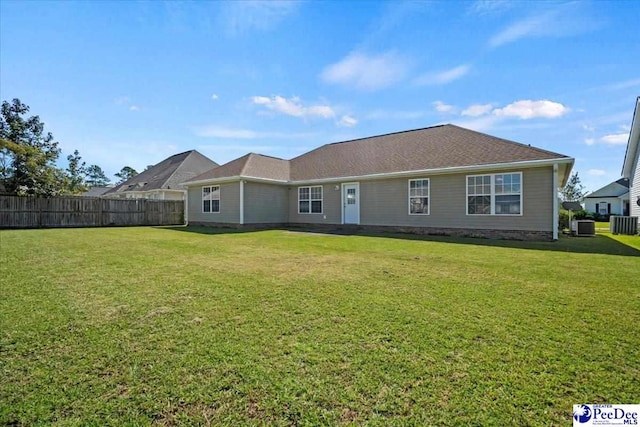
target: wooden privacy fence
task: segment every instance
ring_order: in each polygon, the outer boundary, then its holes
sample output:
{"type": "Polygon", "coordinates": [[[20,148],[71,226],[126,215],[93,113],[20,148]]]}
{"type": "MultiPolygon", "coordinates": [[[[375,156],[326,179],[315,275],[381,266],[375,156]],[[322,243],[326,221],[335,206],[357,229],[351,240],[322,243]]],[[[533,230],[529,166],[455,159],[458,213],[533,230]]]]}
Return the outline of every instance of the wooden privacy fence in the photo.
{"type": "Polygon", "coordinates": [[[41,228],[74,227],[128,226],[139,225],[175,225],[184,224],[184,201],[149,200],[143,199],[108,199],[77,197],[57,197],[49,198],[6,196],[0,196],[0,228],[41,228]]]}

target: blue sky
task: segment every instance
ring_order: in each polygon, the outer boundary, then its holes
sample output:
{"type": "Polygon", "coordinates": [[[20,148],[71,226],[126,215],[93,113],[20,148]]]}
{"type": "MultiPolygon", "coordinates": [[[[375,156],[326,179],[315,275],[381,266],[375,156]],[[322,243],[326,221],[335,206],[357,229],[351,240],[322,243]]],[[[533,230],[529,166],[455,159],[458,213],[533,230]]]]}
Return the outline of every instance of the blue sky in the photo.
{"type": "Polygon", "coordinates": [[[86,2],[1,0],[0,5],[0,89],[2,101],[18,97],[40,117],[62,146],[63,158],[77,148],[88,164],[99,164],[111,176],[126,164],[140,170],[176,153],[194,148],[221,164],[252,151],[289,159],[325,143],[446,123],[455,124],[576,157],[576,169],[589,191],[619,178],[636,96],[640,95],[640,1],[557,2],[456,1],[413,2],[214,2],[106,1],[86,2]]]}

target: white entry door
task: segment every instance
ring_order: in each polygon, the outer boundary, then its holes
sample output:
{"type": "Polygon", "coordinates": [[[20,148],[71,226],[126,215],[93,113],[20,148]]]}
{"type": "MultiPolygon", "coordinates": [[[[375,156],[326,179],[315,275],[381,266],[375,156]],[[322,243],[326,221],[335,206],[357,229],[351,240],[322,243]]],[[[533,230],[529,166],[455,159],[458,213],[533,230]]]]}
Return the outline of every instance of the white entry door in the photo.
{"type": "Polygon", "coordinates": [[[359,183],[351,183],[347,184],[343,184],[343,223],[346,224],[359,224],[359,183]]]}

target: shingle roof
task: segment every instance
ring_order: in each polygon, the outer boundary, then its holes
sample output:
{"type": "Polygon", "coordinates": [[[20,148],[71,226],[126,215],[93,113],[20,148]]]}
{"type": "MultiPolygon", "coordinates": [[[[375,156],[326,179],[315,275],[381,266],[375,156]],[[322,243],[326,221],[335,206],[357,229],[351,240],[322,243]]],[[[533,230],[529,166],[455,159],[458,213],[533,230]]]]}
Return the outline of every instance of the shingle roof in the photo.
{"type": "Polygon", "coordinates": [[[526,161],[560,159],[571,160],[567,156],[477,132],[453,125],[447,124],[420,129],[400,132],[329,144],[323,146],[288,161],[255,154],[249,154],[196,177],[190,181],[196,181],[237,176],[249,176],[290,181],[299,181],[361,176],[386,173],[508,163],[526,161]]]}
{"type": "Polygon", "coordinates": [[[97,187],[93,187],[82,193],[81,196],[86,197],[98,197],[103,195],[107,192],[113,188],[114,187],[99,186],[97,187]]]}
{"type": "Polygon", "coordinates": [[[250,153],[225,164],[217,168],[210,170],[191,179],[191,181],[198,181],[217,178],[243,176],[283,181],[287,181],[289,178],[290,161],[269,156],[254,153],[250,153]]]}
{"type": "Polygon", "coordinates": [[[615,182],[620,185],[625,186],[623,187],[629,188],[629,179],[627,178],[621,178],[616,181],[615,182]]]}
{"type": "Polygon", "coordinates": [[[625,178],[620,179],[608,184],[601,188],[593,192],[586,195],[585,198],[595,198],[614,197],[618,197],[623,196],[629,193],[629,180],[625,178]]]}
{"type": "Polygon", "coordinates": [[[219,165],[195,150],[190,150],[170,157],[106,192],[105,195],[115,194],[130,191],[145,191],[165,189],[182,189],[181,184],[199,174],[216,167],[219,165]]]}
{"type": "Polygon", "coordinates": [[[337,177],[356,176],[404,171],[435,169],[560,158],[569,158],[566,156],[473,131],[449,124],[331,144],[326,145],[291,160],[291,181],[337,177]]]}

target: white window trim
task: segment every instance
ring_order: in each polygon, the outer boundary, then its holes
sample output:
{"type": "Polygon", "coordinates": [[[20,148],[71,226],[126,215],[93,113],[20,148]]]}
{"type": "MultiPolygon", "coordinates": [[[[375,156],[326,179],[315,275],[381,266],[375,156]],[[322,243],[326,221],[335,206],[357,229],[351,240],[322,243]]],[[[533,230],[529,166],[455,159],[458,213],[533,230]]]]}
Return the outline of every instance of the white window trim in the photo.
{"type": "MultiPolygon", "coordinates": [[[[301,186],[297,187],[298,209],[298,214],[309,215],[311,214],[316,215],[322,215],[324,212],[324,190],[323,185],[316,185],[312,186],[301,186]],[[309,206],[309,212],[300,212],[300,201],[301,203],[300,194],[300,188],[309,188],[309,200],[308,198],[309,206]],[[312,188],[321,188],[321,199],[313,199],[311,195],[312,193],[312,188]],[[312,201],[321,201],[321,212],[312,212],[312,201]]],[[[303,200],[306,201],[308,200],[303,200]]]]}
{"type": "MultiPolygon", "coordinates": [[[[430,195],[431,184],[430,183],[430,178],[416,178],[408,180],[408,197],[407,201],[408,203],[407,207],[409,215],[414,216],[423,216],[430,215],[431,200],[430,195]],[[413,181],[427,181],[428,183],[427,200],[428,198],[427,207],[427,213],[411,213],[411,182],[413,181]]],[[[416,195],[412,197],[417,197],[416,195]]]]}
{"type": "Polygon", "coordinates": [[[607,202],[598,202],[597,204],[597,208],[596,210],[599,215],[607,215],[609,210],[608,205],[610,204],[607,202]],[[601,205],[604,205],[604,210],[606,211],[605,213],[601,213],[601,205]]]}
{"type": "MultiPolygon", "coordinates": [[[[200,199],[202,213],[211,214],[219,214],[221,211],[221,186],[219,185],[212,185],[210,186],[203,186],[201,190],[201,201],[200,199]],[[204,208],[204,191],[205,187],[210,189],[210,194],[213,194],[213,189],[217,187],[219,194],[217,199],[212,199],[214,198],[208,199],[211,201],[216,200],[219,202],[218,205],[218,211],[205,211],[204,208]]],[[[213,204],[209,205],[212,206],[213,204]]]]}
{"type": "MultiPolygon", "coordinates": [[[[466,195],[465,202],[465,212],[467,216],[484,216],[507,217],[514,217],[523,216],[524,194],[523,172],[506,172],[491,173],[468,175],[465,176],[465,191],[466,195]],[[511,175],[516,174],[520,175],[520,214],[495,214],[495,208],[496,205],[495,200],[496,196],[495,189],[495,175],[507,175],[511,175]],[[474,177],[478,177],[480,176],[490,176],[490,206],[491,210],[490,214],[470,214],[468,209],[469,195],[468,191],[469,187],[468,182],[468,178],[474,177]]],[[[503,193],[499,195],[518,195],[515,193],[503,193]]]]}

